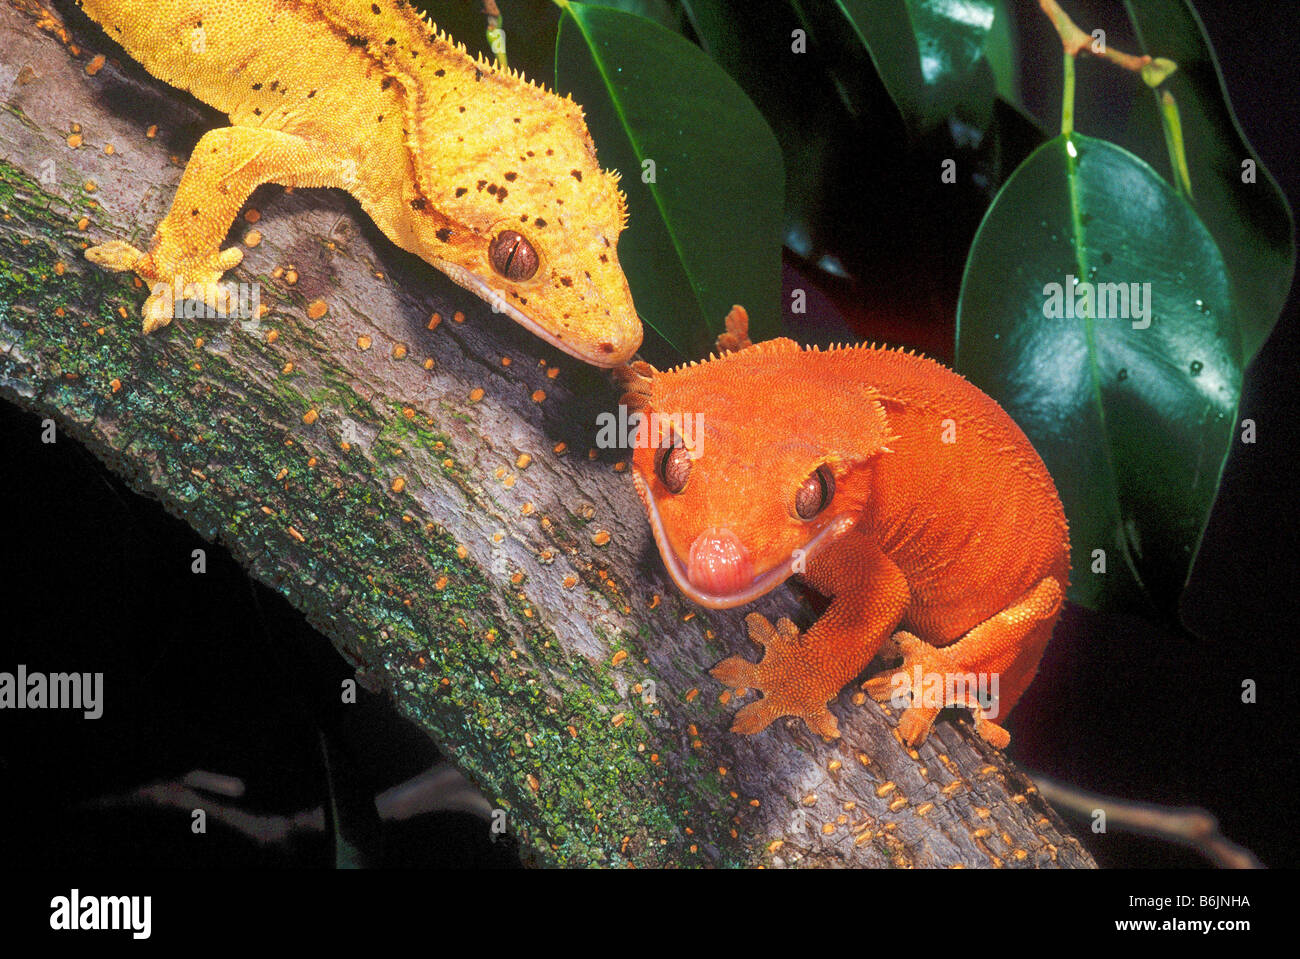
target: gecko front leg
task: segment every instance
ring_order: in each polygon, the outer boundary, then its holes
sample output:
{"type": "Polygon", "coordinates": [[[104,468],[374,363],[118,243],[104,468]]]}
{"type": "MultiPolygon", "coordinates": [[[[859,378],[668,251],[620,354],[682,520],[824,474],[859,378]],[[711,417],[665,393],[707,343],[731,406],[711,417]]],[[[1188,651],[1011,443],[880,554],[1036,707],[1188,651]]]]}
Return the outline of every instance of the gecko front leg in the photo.
{"type": "Polygon", "coordinates": [[[731,688],[755,688],[764,694],[761,700],[746,705],[737,714],[731,730],[752,735],[787,714],[803,718],[811,730],[829,739],[839,736],[837,721],[826,706],[850,680],[862,672],[898,624],[908,603],[910,593],[903,573],[878,547],[869,534],[853,531],[809,564],[806,579],[814,589],[833,598],[829,608],[803,635],[788,619],[780,619],[775,627],[761,614],[750,614],[746,619],[751,639],[766,650],[762,661],[756,664],[734,656],[715,666],[711,674],[731,688]]]}
{"type": "Polygon", "coordinates": [[[241,261],[243,254],[237,247],[220,248],[241,206],[256,187],[269,181],[289,186],[344,186],[349,166],[345,159],[303,138],[275,130],[252,127],[227,127],[208,132],[200,139],[185,170],[170,211],[158,227],[146,253],[122,241],[111,241],[85,250],[89,260],[108,269],[135,273],[152,288],[142,310],[145,334],[169,324],[175,313],[175,290],[181,290],[184,298],[200,299],[216,310],[226,310],[226,292],[219,282],[223,274],[241,261]]]}

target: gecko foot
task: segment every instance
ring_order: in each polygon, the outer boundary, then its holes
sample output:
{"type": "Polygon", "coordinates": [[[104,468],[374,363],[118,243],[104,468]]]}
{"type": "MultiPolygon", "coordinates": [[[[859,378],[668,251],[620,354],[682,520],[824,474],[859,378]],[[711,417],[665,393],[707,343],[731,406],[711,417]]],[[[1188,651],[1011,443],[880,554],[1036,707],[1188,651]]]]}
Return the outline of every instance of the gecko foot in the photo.
{"type": "Polygon", "coordinates": [[[751,640],[765,649],[763,660],[756,664],[739,657],[730,657],[713,668],[711,674],[729,688],[752,688],[764,693],[761,700],[748,704],[738,711],[731,731],[746,734],[757,733],[782,716],[795,716],[803,719],[812,731],[828,739],[837,738],[839,734],[837,721],[827,708],[827,703],[836,690],[825,696],[818,694],[815,679],[808,671],[808,652],[797,628],[789,619],[782,618],[775,625],[757,613],[745,617],[751,640]]]}
{"type": "Polygon", "coordinates": [[[219,315],[228,315],[231,305],[229,288],[219,282],[224,274],[242,261],[243,251],[235,247],[216,252],[198,262],[174,265],[165,269],[156,263],[152,254],[143,252],[123,241],[110,241],[87,249],[84,254],[88,260],[115,272],[133,272],[150,286],[151,291],[142,308],[143,332],[147,334],[168,325],[175,316],[177,287],[181,289],[182,299],[199,300],[219,315]]]}
{"type": "Polygon", "coordinates": [[[888,641],[903,658],[902,664],[873,677],[862,684],[862,688],[877,702],[889,702],[898,707],[908,704],[899,720],[899,732],[906,746],[916,747],[925,741],[942,708],[954,706],[973,709],[977,733],[996,748],[1005,748],[1011,737],[1003,728],[985,716],[975,688],[965,680],[976,678],[964,670],[950,648],[938,648],[905,631],[899,631],[888,641]]]}

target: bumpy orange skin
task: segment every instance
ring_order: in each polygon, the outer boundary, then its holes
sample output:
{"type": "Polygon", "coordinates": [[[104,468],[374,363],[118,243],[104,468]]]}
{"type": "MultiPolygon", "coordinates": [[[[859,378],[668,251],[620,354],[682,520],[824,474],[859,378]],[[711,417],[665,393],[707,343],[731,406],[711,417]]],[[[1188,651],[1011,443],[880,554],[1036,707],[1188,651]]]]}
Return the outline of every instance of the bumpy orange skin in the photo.
{"type": "Polygon", "coordinates": [[[1069,577],[1068,528],[1053,481],[1023,433],[995,401],[948,368],[918,355],[866,346],[806,351],[790,340],[773,340],[716,359],[653,375],[642,414],[697,416],[697,452],[684,489],[671,493],[655,470],[656,450],[636,449],[633,472],[667,566],[686,593],[712,606],[738,605],[724,596],[703,593],[691,546],[725,536],[746,573],[776,581],[795,571],[832,600],[826,612],[802,635],[785,619],[774,627],[758,614],[749,616],[750,636],[766,650],[761,664],[732,657],[713,672],[728,686],[760,690],[765,696],[738,712],[734,729],[752,734],[784,714],[801,717],[822,735],[837,736],[836,722],[825,705],[884,648],[904,661],[864,685],[875,698],[910,702],[899,723],[908,744],[923,742],[942,706],[973,707],[979,732],[998,747],[1010,739],[999,723],[1031,682],[1062,605],[1069,577]],[[923,682],[965,674],[996,676],[998,699],[984,708],[973,695],[945,695],[941,703],[910,688],[919,666],[923,682]],[[814,469],[828,466],[836,484],[828,505],[810,520],[796,515],[794,493],[814,469]],[[817,544],[801,569],[793,562],[809,542],[817,544]]]}
{"type": "Polygon", "coordinates": [[[232,221],[251,192],[261,183],[347,189],[392,242],[418,255],[552,344],[595,365],[615,366],[630,358],[641,341],[641,326],[615,251],[627,214],[616,176],[601,169],[579,106],[467,52],[402,0],[78,0],[83,9],[152,74],[228,114],[231,126],[211,131],[198,141],[171,208],[145,252],[116,240],[90,249],[86,256],[108,268],[133,271],[156,289],[144,306],[146,333],[170,322],[176,281],[192,296],[211,300],[217,280],[243,256],[239,248],[220,249],[232,221]],[[537,253],[539,265],[534,275],[512,281],[492,267],[490,242],[505,229],[520,232],[537,253]]]}

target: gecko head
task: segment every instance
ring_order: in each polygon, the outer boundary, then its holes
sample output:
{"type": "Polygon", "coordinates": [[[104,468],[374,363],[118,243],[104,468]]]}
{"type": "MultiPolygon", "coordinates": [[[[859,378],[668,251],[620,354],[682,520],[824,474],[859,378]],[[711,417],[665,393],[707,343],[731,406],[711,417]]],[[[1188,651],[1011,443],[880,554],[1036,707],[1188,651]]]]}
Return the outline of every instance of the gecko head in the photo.
{"type": "MultiPolygon", "coordinates": [[[[526,83],[521,93],[513,88],[509,105],[473,119],[490,127],[480,131],[478,148],[457,157],[452,169],[435,175],[442,195],[425,217],[415,217],[420,247],[429,260],[452,278],[557,348],[594,365],[613,368],[629,360],[641,343],[642,329],[617,253],[617,241],[626,224],[626,200],[618,186],[618,175],[601,169],[578,105],[526,83]]],[[[492,73],[492,82],[502,82],[500,73],[492,73]]]]}
{"type": "Polygon", "coordinates": [[[772,340],[723,357],[654,375],[633,457],[633,476],[666,567],[679,588],[693,601],[715,609],[745,604],[772,590],[850,530],[861,515],[870,485],[870,460],[879,451],[886,427],[883,409],[862,383],[830,376],[824,359],[834,354],[806,351],[790,340],[772,340]]]}

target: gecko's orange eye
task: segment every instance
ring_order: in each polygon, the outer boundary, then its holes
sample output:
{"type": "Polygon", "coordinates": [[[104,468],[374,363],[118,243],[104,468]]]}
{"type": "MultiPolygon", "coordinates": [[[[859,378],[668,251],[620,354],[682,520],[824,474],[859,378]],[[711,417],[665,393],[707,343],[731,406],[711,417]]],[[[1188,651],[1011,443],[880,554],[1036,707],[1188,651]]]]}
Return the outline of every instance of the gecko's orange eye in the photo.
{"type": "Polygon", "coordinates": [[[830,502],[835,492],[834,476],[826,465],[822,465],[808,475],[796,492],[794,502],[796,514],[802,519],[810,520],[819,514],[830,502]]]}
{"type": "Polygon", "coordinates": [[[671,445],[666,445],[656,450],[655,467],[656,474],[665,487],[673,494],[678,494],[684,489],[689,478],[692,460],[690,453],[678,437],[673,436],[671,445]]]}
{"type": "Polygon", "coordinates": [[[531,278],[537,271],[540,261],[536,250],[521,234],[513,230],[503,230],[489,244],[489,259],[494,270],[507,279],[518,282],[531,278]]]}

